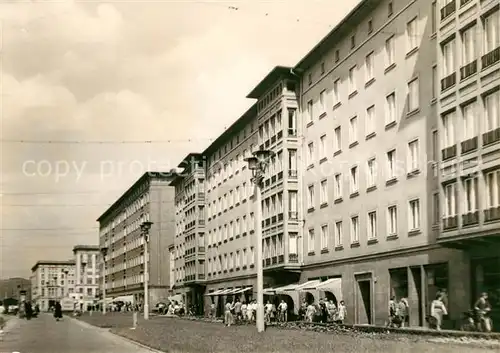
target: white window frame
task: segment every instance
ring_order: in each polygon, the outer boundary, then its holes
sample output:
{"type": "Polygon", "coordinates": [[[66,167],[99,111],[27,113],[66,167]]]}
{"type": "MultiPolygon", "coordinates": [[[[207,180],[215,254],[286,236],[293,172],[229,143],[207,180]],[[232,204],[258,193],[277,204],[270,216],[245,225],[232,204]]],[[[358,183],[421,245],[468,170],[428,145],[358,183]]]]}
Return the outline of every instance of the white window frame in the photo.
{"type": "Polygon", "coordinates": [[[444,218],[447,218],[456,216],[458,212],[457,205],[457,182],[452,182],[454,183],[449,183],[443,186],[443,191],[444,199],[443,197],[444,207],[444,218]]]}
{"type": "Polygon", "coordinates": [[[320,136],[320,152],[319,150],[320,155],[320,159],[327,157],[327,137],[325,133],[324,135],[320,136]]]}
{"type": "Polygon", "coordinates": [[[308,143],[307,148],[307,160],[308,166],[313,165],[315,161],[314,156],[314,141],[313,143],[312,141],[308,143]]]}
{"type": "Polygon", "coordinates": [[[407,167],[409,172],[411,172],[419,170],[420,148],[418,139],[414,139],[408,143],[408,167],[407,167]]]}
{"type": "Polygon", "coordinates": [[[352,166],[350,169],[350,188],[351,194],[353,194],[357,192],[359,192],[359,170],[358,166],[352,166]],[[354,170],[354,174],[353,172],[354,170]]]}
{"type": "Polygon", "coordinates": [[[333,98],[333,102],[334,106],[340,103],[340,86],[341,82],[340,78],[339,78],[334,81],[332,90],[333,98]]]}
{"type": "Polygon", "coordinates": [[[356,78],[356,72],[357,66],[355,65],[349,69],[348,76],[348,88],[349,96],[357,91],[356,78]]]}
{"type": "Polygon", "coordinates": [[[397,121],[396,111],[396,96],[395,92],[392,92],[386,96],[386,100],[385,105],[386,115],[385,119],[386,125],[397,121]]]}
{"type": "Polygon", "coordinates": [[[442,120],[443,130],[442,138],[441,142],[444,149],[452,146],[456,144],[455,126],[456,120],[456,112],[452,111],[442,116],[442,120]]]}
{"type": "Polygon", "coordinates": [[[483,43],[484,53],[482,54],[487,54],[493,50],[500,46],[500,36],[498,32],[500,29],[500,10],[496,10],[495,12],[491,14],[484,18],[483,23],[483,30],[484,36],[483,43]]]}
{"type": "Polygon", "coordinates": [[[462,48],[461,52],[462,66],[467,65],[477,59],[477,53],[478,53],[476,41],[477,39],[477,25],[475,24],[468,28],[461,33],[461,38],[462,48]]]}
{"type": "Polygon", "coordinates": [[[334,142],[335,152],[341,151],[342,147],[342,131],[341,126],[337,126],[334,130],[334,142]]]}
{"type": "Polygon", "coordinates": [[[390,67],[391,65],[395,64],[395,37],[394,35],[386,39],[385,46],[385,64],[386,68],[390,67]]]}
{"type": "Polygon", "coordinates": [[[329,233],[328,224],[323,224],[321,227],[321,250],[327,249],[328,247],[328,243],[329,233]]]}
{"type": "Polygon", "coordinates": [[[455,55],[456,39],[452,39],[442,45],[442,79],[456,72],[456,62],[455,55]]]}
{"type": "Polygon", "coordinates": [[[329,203],[328,202],[328,186],[327,179],[323,179],[320,183],[320,203],[321,205],[329,203]]]}
{"type": "Polygon", "coordinates": [[[307,205],[308,209],[314,208],[315,201],[314,199],[315,195],[314,188],[314,184],[310,184],[309,186],[308,184],[307,197],[307,205]]]}
{"type": "Polygon", "coordinates": [[[470,177],[472,178],[467,178],[463,180],[464,188],[464,214],[472,213],[478,211],[478,205],[479,201],[478,194],[478,177],[470,177]]]}
{"type": "Polygon", "coordinates": [[[337,247],[341,247],[343,244],[343,225],[342,221],[336,221],[335,224],[335,246],[337,247]]]}
{"type": "Polygon", "coordinates": [[[306,113],[307,117],[307,121],[308,123],[313,122],[313,100],[309,100],[307,103],[307,111],[306,113]]]}
{"type": "Polygon", "coordinates": [[[359,243],[359,216],[355,215],[357,216],[352,216],[350,220],[350,228],[351,244],[354,244],[359,243]]]}
{"type": "Polygon", "coordinates": [[[311,253],[315,251],[315,235],[314,228],[309,228],[308,231],[308,253],[311,253]]]}
{"type": "Polygon", "coordinates": [[[476,121],[477,107],[477,101],[474,101],[462,107],[463,126],[464,132],[464,140],[468,140],[476,137],[477,133],[476,121]]]}
{"type": "Polygon", "coordinates": [[[395,205],[390,205],[387,209],[387,232],[389,236],[393,236],[397,234],[397,206],[395,205]]]}
{"type": "Polygon", "coordinates": [[[500,170],[496,170],[489,172],[485,173],[485,177],[486,207],[488,209],[495,208],[500,206],[500,170]]]}
{"type": "Polygon", "coordinates": [[[339,199],[343,197],[342,189],[343,187],[342,175],[341,173],[337,173],[334,177],[335,189],[334,188],[335,193],[334,197],[336,198],[334,199],[339,199]]]}
{"type": "Polygon", "coordinates": [[[352,144],[358,141],[358,120],[356,115],[349,120],[349,132],[350,144],[352,144]]]}
{"type": "Polygon", "coordinates": [[[367,172],[368,170],[367,186],[368,188],[372,187],[376,185],[377,175],[377,171],[376,158],[374,157],[370,158],[367,162],[367,172]]]}
{"type": "Polygon", "coordinates": [[[416,198],[418,199],[413,199],[408,202],[409,212],[409,231],[416,231],[420,230],[421,222],[421,210],[420,199],[416,198]],[[414,208],[412,206],[414,205],[418,206],[415,209],[417,214],[415,215],[413,212],[414,208]]]}
{"type": "Polygon", "coordinates": [[[375,56],[374,52],[370,52],[365,58],[365,80],[366,82],[370,82],[373,78],[374,80],[374,63],[375,61],[374,56],[375,56]]]}
{"type": "Polygon", "coordinates": [[[491,93],[484,97],[484,107],[485,129],[485,133],[496,129],[500,127],[500,90],[498,90],[492,93],[491,93]]]}
{"type": "Polygon", "coordinates": [[[408,112],[412,112],[418,110],[420,106],[420,94],[419,89],[420,91],[419,79],[417,78],[413,78],[408,84],[408,112]]]}
{"type": "Polygon", "coordinates": [[[387,176],[386,180],[390,180],[395,179],[397,178],[397,174],[396,170],[397,168],[396,164],[397,160],[396,149],[392,149],[386,153],[387,169],[387,176]]]}
{"type": "Polygon", "coordinates": [[[319,98],[319,102],[320,110],[319,114],[322,115],[325,113],[326,113],[326,90],[322,90],[320,93],[319,98]]]}
{"type": "Polygon", "coordinates": [[[377,238],[377,230],[378,226],[377,225],[377,212],[375,211],[370,211],[372,212],[368,212],[367,216],[368,240],[372,240],[377,238]]]}
{"type": "Polygon", "coordinates": [[[366,115],[365,113],[366,118],[365,122],[366,126],[366,134],[367,136],[373,133],[375,133],[376,129],[376,116],[375,105],[372,105],[366,109],[366,115]]]}
{"type": "Polygon", "coordinates": [[[408,53],[412,51],[417,48],[418,48],[419,37],[420,37],[418,32],[419,28],[418,23],[418,17],[414,17],[411,21],[407,22],[406,27],[406,39],[407,51],[408,53]]]}

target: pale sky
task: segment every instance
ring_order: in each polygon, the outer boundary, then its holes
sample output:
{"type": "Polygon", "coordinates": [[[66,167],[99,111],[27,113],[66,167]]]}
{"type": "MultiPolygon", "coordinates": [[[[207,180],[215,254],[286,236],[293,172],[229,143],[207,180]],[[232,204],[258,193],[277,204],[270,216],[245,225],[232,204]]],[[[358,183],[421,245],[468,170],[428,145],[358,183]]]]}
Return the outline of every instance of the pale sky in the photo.
{"type": "Polygon", "coordinates": [[[146,170],[170,170],[188,153],[201,151],[254,102],[244,97],[275,65],[294,65],[357,4],[359,0],[194,1],[186,0],[126,1],[58,0],[20,1],[0,1],[1,115],[2,161],[0,239],[0,277],[29,276],[31,267],[38,260],[62,260],[71,258],[73,244],[98,244],[97,218],[146,170]],[[25,141],[62,141],[165,141],[161,143],[29,143],[25,141]]]}

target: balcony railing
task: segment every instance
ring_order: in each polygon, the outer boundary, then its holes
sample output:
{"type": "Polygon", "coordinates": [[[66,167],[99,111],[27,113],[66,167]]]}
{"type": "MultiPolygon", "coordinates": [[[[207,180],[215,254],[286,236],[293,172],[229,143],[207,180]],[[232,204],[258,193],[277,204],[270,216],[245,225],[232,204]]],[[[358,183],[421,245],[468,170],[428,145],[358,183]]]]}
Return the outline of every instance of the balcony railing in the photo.
{"type": "Polygon", "coordinates": [[[474,137],[469,139],[461,142],[461,154],[463,154],[476,150],[478,147],[478,140],[477,136],[474,137]]]}
{"type": "Polygon", "coordinates": [[[452,14],[456,11],[456,1],[454,0],[452,1],[443,7],[441,9],[441,20],[443,20],[452,14]]]}
{"type": "Polygon", "coordinates": [[[298,263],[298,254],[289,254],[289,262],[292,263],[298,263]]]}
{"type": "Polygon", "coordinates": [[[500,220],[500,207],[492,207],[494,208],[490,208],[484,211],[484,221],[487,222],[500,220]]]}
{"type": "Polygon", "coordinates": [[[462,215],[462,225],[464,226],[468,226],[476,224],[480,223],[479,222],[479,212],[477,211],[473,212],[471,212],[462,215]]]}
{"type": "Polygon", "coordinates": [[[497,48],[482,56],[482,69],[484,69],[495,64],[496,63],[500,61],[500,47],[497,47],[497,48]]]}
{"type": "Polygon", "coordinates": [[[456,216],[452,216],[445,218],[443,218],[443,229],[446,230],[452,229],[458,227],[458,216],[454,215],[456,216]]]}
{"type": "Polygon", "coordinates": [[[496,129],[483,133],[483,146],[486,146],[494,143],[500,141],[500,128],[496,128],[496,129]]]}
{"type": "Polygon", "coordinates": [[[456,145],[453,145],[446,148],[442,149],[442,159],[443,161],[448,159],[453,158],[457,155],[457,149],[456,145]]]}
{"type": "Polygon", "coordinates": [[[477,60],[475,60],[465,65],[460,68],[460,76],[461,80],[463,80],[471,76],[477,72],[477,60]]]}
{"type": "Polygon", "coordinates": [[[441,91],[444,91],[452,87],[456,84],[456,72],[453,72],[453,73],[445,77],[441,80],[441,91]]]}

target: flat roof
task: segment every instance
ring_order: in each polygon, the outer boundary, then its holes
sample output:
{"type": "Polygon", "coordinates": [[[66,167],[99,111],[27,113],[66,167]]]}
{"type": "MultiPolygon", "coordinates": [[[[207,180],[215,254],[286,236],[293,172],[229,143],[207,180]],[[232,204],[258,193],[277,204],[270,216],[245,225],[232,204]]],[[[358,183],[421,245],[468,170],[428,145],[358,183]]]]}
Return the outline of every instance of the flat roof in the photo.
{"type": "Polygon", "coordinates": [[[100,251],[100,249],[99,245],[75,245],[73,248],[73,252],[80,251],[78,250],[86,251],[84,250],[93,251],[100,251]]]}
{"type": "Polygon", "coordinates": [[[317,57],[334,47],[334,43],[338,43],[345,31],[350,31],[359,21],[363,17],[375,7],[380,4],[383,0],[361,0],[319,43],[318,43],[296,64],[294,68],[300,70],[304,70],[310,67],[312,63],[316,61],[317,57]]]}
{"type": "Polygon", "coordinates": [[[287,76],[291,77],[293,75],[289,72],[293,67],[279,66],[275,66],[257,85],[245,98],[252,98],[257,99],[261,97],[269,88],[273,84],[277,81],[283,76],[287,76]]]}
{"type": "Polygon", "coordinates": [[[234,132],[239,131],[253,119],[257,117],[257,105],[255,102],[246,112],[231,125],[205,149],[202,153],[203,156],[207,156],[211,154],[219,147],[225,143],[230,138],[234,136],[234,132]]]}
{"type": "Polygon", "coordinates": [[[100,222],[114,211],[119,208],[120,204],[130,195],[132,194],[134,190],[144,183],[152,179],[163,179],[167,180],[172,179],[175,175],[174,171],[173,170],[161,172],[155,171],[150,171],[146,172],[115,201],[97,220],[97,222],[100,222]]]}
{"type": "Polygon", "coordinates": [[[47,266],[54,265],[66,265],[68,266],[75,265],[75,261],[73,260],[40,260],[35,263],[35,264],[31,269],[32,272],[36,270],[37,267],[44,265],[49,265],[47,266]]]}

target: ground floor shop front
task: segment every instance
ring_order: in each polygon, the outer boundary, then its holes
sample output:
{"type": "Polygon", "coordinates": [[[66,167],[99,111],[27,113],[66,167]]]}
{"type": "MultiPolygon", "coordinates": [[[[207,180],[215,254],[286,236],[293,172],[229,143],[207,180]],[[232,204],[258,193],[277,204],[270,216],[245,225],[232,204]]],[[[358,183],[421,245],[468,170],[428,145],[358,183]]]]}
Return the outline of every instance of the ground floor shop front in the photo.
{"type": "MultiPolygon", "coordinates": [[[[398,300],[405,297],[408,303],[409,325],[414,326],[427,326],[426,318],[430,313],[430,305],[438,292],[445,293],[445,301],[448,311],[443,328],[455,329],[460,327],[463,313],[471,309],[481,292],[487,292],[493,309],[492,314],[493,322],[499,322],[500,302],[500,247],[492,247],[481,249],[451,249],[436,246],[391,253],[371,258],[304,266],[297,281],[293,282],[282,282],[283,277],[265,273],[265,302],[270,301],[276,305],[283,299],[287,302],[289,311],[292,315],[297,313],[302,301],[317,302],[324,297],[337,303],[343,300],[347,308],[347,316],[345,322],[351,324],[363,324],[386,325],[389,314],[389,299],[394,296],[398,300]]],[[[203,289],[203,312],[208,315],[211,306],[215,306],[218,315],[222,315],[224,304],[237,298],[248,303],[256,297],[256,277],[249,278],[208,283],[203,289]]],[[[201,292],[193,300],[200,300],[201,292]]]]}

